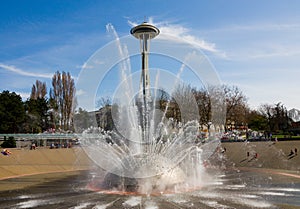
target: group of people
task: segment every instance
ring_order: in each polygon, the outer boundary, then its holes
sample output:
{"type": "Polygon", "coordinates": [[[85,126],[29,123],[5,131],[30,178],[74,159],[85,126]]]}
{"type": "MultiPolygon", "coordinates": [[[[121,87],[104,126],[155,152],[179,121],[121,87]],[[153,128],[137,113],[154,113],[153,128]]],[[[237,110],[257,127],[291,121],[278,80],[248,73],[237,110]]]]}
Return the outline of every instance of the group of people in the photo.
{"type": "Polygon", "coordinates": [[[60,148],[71,148],[72,147],[72,143],[70,142],[61,144],[57,143],[51,143],[50,148],[51,149],[57,148],[55,149],[60,148]]]}

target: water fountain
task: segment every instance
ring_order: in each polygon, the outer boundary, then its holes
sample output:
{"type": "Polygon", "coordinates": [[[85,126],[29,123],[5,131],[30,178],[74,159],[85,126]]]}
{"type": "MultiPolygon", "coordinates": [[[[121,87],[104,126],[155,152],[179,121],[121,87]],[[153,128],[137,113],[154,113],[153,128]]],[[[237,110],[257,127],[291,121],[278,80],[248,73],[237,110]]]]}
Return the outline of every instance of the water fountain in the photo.
{"type": "Polygon", "coordinates": [[[198,138],[200,134],[198,120],[193,120],[187,121],[183,124],[165,118],[166,110],[162,113],[162,117],[158,118],[158,116],[155,112],[155,102],[151,99],[150,76],[148,64],[150,45],[150,40],[159,34],[159,29],[152,25],[145,22],[131,29],[131,34],[135,37],[140,40],[140,45],[142,60],[142,66],[139,92],[136,98],[132,93],[131,84],[127,74],[123,75],[125,79],[123,91],[122,93],[126,95],[118,105],[119,111],[115,120],[117,129],[108,136],[107,133],[96,134],[94,129],[86,132],[81,140],[84,149],[89,157],[99,166],[108,172],[99,187],[103,189],[115,189],[121,191],[133,191],[145,194],[162,193],[169,191],[177,191],[198,186],[202,179],[203,167],[203,163],[215,150],[219,143],[219,139],[214,136],[200,142],[198,138]],[[112,144],[107,144],[106,136],[112,144]],[[123,125],[127,123],[131,126],[123,125]],[[160,121],[156,123],[153,121],[160,121]]]}

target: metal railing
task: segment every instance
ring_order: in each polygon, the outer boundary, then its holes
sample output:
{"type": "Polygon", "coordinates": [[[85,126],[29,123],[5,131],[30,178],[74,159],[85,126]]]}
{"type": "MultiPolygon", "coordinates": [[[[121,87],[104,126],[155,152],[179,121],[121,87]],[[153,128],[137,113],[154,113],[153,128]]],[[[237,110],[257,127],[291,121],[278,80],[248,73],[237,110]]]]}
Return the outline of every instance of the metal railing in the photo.
{"type": "Polygon", "coordinates": [[[78,137],[78,135],[76,134],[71,134],[53,133],[41,133],[39,134],[0,134],[0,140],[4,140],[4,138],[8,139],[10,137],[14,137],[15,140],[34,140],[51,139],[77,139],[78,137]]]}

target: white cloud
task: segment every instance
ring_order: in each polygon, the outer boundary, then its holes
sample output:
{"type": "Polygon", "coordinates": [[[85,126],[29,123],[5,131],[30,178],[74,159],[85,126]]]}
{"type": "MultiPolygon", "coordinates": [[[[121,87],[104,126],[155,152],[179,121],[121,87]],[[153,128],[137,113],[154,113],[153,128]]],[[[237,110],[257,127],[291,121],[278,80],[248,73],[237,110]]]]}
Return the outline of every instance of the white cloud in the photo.
{"type": "Polygon", "coordinates": [[[83,69],[92,69],[95,67],[91,65],[87,65],[85,62],[83,65],[77,65],[76,68],[83,69]]]}
{"type": "MultiPolygon", "coordinates": [[[[152,19],[153,18],[149,18],[149,23],[155,25],[159,28],[160,32],[158,39],[172,41],[178,43],[183,43],[181,42],[187,43],[193,46],[206,51],[211,52],[224,58],[226,58],[226,53],[219,50],[218,50],[215,43],[211,43],[202,39],[199,38],[191,34],[191,30],[181,25],[177,24],[171,24],[167,22],[162,22],[154,23],[152,19]]],[[[127,22],[133,27],[139,24],[129,21],[127,22]]]]}
{"type": "Polygon", "coordinates": [[[272,58],[278,58],[283,59],[287,57],[290,57],[297,56],[296,59],[298,59],[298,54],[299,56],[300,52],[299,46],[298,46],[293,43],[282,45],[271,43],[271,44],[263,46],[259,49],[257,49],[247,58],[253,59],[272,58]]]}
{"type": "Polygon", "coordinates": [[[94,63],[97,65],[102,65],[106,63],[102,60],[95,59],[94,63]]]}
{"type": "Polygon", "coordinates": [[[19,95],[23,98],[21,99],[24,100],[24,101],[28,99],[30,97],[30,93],[26,92],[17,92],[15,93],[19,95]]]}
{"type": "Polygon", "coordinates": [[[52,74],[39,73],[33,72],[28,72],[18,68],[12,65],[7,65],[0,63],[0,68],[1,68],[8,71],[13,72],[17,74],[31,77],[35,77],[48,78],[52,78],[52,74]]]}
{"type": "Polygon", "coordinates": [[[86,92],[84,90],[80,89],[76,91],[76,96],[80,96],[86,94],[86,92]]]}
{"type": "Polygon", "coordinates": [[[196,37],[189,34],[189,30],[178,25],[168,25],[160,27],[161,35],[158,37],[161,39],[166,39],[170,40],[170,36],[175,38],[170,41],[180,42],[184,41],[187,42],[192,45],[211,52],[216,52],[218,51],[214,43],[210,43],[200,39],[196,37]]]}

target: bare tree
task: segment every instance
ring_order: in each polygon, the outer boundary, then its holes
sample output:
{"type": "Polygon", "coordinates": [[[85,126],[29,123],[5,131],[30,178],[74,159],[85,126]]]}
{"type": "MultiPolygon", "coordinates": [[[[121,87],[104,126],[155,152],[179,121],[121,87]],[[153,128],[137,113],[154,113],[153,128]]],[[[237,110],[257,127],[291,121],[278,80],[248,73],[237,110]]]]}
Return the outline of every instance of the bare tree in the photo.
{"type": "Polygon", "coordinates": [[[274,104],[276,105],[265,104],[261,105],[259,109],[259,112],[267,119],[268,127],[268,131],[278,131],[280,130],[285,131],[288,129],[289,125],[289,121],[287,113],[287,110],[285,106],[279,102],[280,103],[274,104]]]}
{"type": "Polygon", "coordinates": [[[235,125],[233,126],[240,125],[246,123],[247,115],[249,113],[249,109],[247,103],[247,99],[239,88],[235,86],[230,86],[224,85],[223,88],[225,96],[227,109],[226,107],[226,119],[227,123],[232,123],[235,125]]]}
{"type": "Polygon", "coordinates": [[[35,84],[33,84],[31,92],[30,99],[34,99],[36,100],[38,98],[45,98],[45,97],[47,93],[46,83],[44,82],[42,82],[38,80],[37,79],[35,84]]]}
{"type": "Polygon", "coordinates": [[[208,125],[211,120],[211,103],[210,98],[208,92],[203,89],[199,90],[196,90],[195,88],[193,89],[192,90],[193,94],[198,105],[199,111],[200,120],[199,121],[200,125],[203,125],[208,126],[208,125]]]}
{"type": "Polygon", "coordinates": [[[181,119],[182,122],[186,122],[191,120],[195,120],[199,121],[199,112],[197,103],[193,94],[193,89],[189,86],[191,85],[178,85],[175,90],[172,94],[173,101],[175,105],[175,109],[176,115],[181,117],[175,118],[177,119],[181,119]]]}
{"type": "Polygon", "coordinates": [[[259,113],[261,113],[267,120],[268,128],[269,130],[273,129],[272,121],[273,113],[272,106],[269,104],[262,104],[259,108],[259,113]]]}
{"type": "Polygon", "coordinates": [[[110,106],[112,103],[112,101],[110,97],[108,96],[106,97],[101,97],[97,102],[97,106],[100,108],[107,107],[105,106],[110,106]]]}
{"type": "Polygon", "coordinates": [[[61,74],[58,70],[54,75],[52,79],[52,87],[53,87],[50,91],[50,103],[52,107],[54,114],[54,118],[58,118],[59,123],[61,128],[64,130],[68,130],[72,127],[73,115],[75,102],[75,86],[74,79],[72,79],[70,73],[62,72],[61,74]]]}
{"type": "Polygon", "coordinates": [[[156,99],[155,97],[156,104],[160,110],[161,109],[163,112],[166,104],[170,99],[170,97],[168,93],[163,89],[157,89],[156,92],[156,99]]]}
{"type": "Polygon", "coordinates": [[[215,125],[219,125],[217,126],[224,125],[226,121],[226,97],[224,92],[222,86],[216,85],[210,85],[212,86],[208,86],[208,91],[211,105],[211,122],[215,125]]]}

